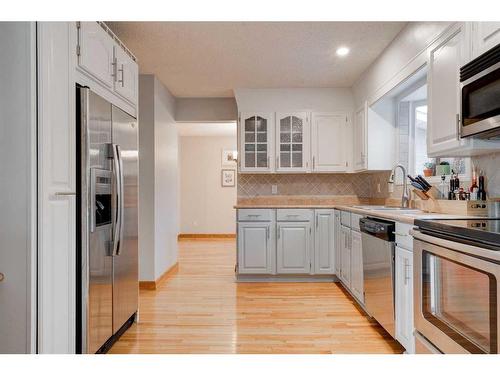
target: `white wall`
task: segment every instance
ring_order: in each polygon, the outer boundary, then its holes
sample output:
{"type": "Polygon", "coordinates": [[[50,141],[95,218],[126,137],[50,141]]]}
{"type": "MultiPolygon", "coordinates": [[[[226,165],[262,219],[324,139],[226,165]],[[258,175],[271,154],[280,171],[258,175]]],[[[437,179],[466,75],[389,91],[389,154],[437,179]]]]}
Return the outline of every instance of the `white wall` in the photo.
{"type": "Polygon", "coordinates": [[[236,101],[234,98],[176,98],[176,106],[175,113],[177,122],[217,122],[236,121],[238,116],[236,101]]]}
{"type": "Polygon", "coordinates": [[[352,87],[356,108],[361,107],[365,100],[371,101],[375,98],[379,97],[389,91],[413,72],[426,61],[426,50],[429,46],[451,23],[447,22],[411,22],[404,28],[374,62],[368,68],[360,77],[352,87]]]}
{"type": "Polygon", "coordinates": [[[163,85],[152,75],[140,75],[139,96],[139,160],[140,165],[139,186],[139,280],[155,280],[177,262],[177,237],[179,224],[178,199],[178,140],[176,126],[174,119],[175,113],[175,99],[163,85]]]}
{"type": "Polygon", "coordinates": [[[0,284],[0,353],[34,353],[36,346],[36,321],[36,281],[30,275],[35,275],[36,247],[36,214],[37,210],[36,185],[36,74],[35,24],[26,22],[0,22],[0,114],[0,187],[0,270],[6,277],[0,284]]]}
{"type": "Polygon", "coordinates": [[[332,111],[353,111],[353,100],[351,88],[289,88],[287,89],[238,89],[234,90],[239,112],[246,111],[250,112],[255,111],[265,112],[288,111],[321,111],[325,112],[332,111]]]}
{"type": "Polygon", "coordinates": [[[155,146],[155,232],[155,278],[159,277],[173,265],[177,262],[177,237],[179,230],[179,210],[178,206],[179,194],[178,189],[179,185],[178,156],[178,140],[176,124],[174,118],[175,99],[161,82],[155,79],[155,101],[155,146]]]}
{"type": "Polygon", "coordinates": [[[236,187],[221,187],[221,169],[236,169],[236,165],[232,168],[221,166],[221,149],[237,149],[237,138],[235,133],[234,136],[192,136],[180,137],[180,169],[181,191],[181,233],[212,234],[222,234],[235,233],[235,211],[233,207],[236,203],[236,187]]]}

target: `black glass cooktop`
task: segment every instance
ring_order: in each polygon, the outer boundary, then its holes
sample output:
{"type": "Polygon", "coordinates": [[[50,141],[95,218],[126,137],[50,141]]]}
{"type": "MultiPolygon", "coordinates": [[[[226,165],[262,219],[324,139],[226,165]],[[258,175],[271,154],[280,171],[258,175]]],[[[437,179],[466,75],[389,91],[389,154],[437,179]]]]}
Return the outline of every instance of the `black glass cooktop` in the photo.
{"type": "Polygon", "coordinates": [[[415,224],[421,231],[441,237],[463,239],[473,243],[488,245],[488,247],[492,247],[500,249],[500,218],[482,218],[480,219],[441,219],[415,220],[415,224]]]}

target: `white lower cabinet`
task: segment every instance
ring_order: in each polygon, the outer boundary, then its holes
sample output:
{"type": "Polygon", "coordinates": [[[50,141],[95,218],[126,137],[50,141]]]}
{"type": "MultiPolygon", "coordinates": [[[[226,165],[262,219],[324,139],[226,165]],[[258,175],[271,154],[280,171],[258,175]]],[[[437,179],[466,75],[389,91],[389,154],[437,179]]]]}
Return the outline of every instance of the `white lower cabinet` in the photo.
{"type": "Polygon", "coordinates": [[[327,209],[325,210],[315,210],[315,230],[314,241],[315,239],[313,268],[315,274],[335,274],[335,269],[334,249],[335,245],[334,220],[334,211],[327,209]]]}
{"type": "Polygon", "coordinates": [[[364,303],[363,272],[363,260],[362,253],[361,232],[351,229],[351,240],[350,244],[351,258],[351,285],[350,285],[352,294],[361,302],[364,303]]]}
{"type": "Polygon", "coordinates": [[[271,274],[275,272],[273,258],[273,253],[275,252],[273,226],[271,222],[240,222],[238,225],[238,272],[242,274],[271,274]]]}
{"type": "Polygon", "coordinates": [[[346,287],[350,289],[351,281],[351,258],[350,237],[350,233],[351,229],[342,225],[341,226],[340,230],[341,236],[340,246],[341,254],[341,262],[340,273],[339,277],[346,287]]]}
{"type": "Polygon", "coordinates": [[[341,219],[341,214],[339,210],[335,210],[334,213],[334,272],[336,276],[340,277],[341,267],[341,219]]]}
{"type": "Polygon", "coordinates": [[[311,270],[311,246],[312,230],[310,222],[281,222],[277,224],[277,272],[283,274],[308,274],[311,270]]]}
{"type": "Polygon", "coordinates": [[[412,252],[397,246],[395,254],[395,314],[396,318],[395,323],[395,338],[404,346],[408,353],[415,353],[415,341],[413,333],[414,328],[413,309],[413,279],[412,274],[413,260],[413,256],[412,252]]]}

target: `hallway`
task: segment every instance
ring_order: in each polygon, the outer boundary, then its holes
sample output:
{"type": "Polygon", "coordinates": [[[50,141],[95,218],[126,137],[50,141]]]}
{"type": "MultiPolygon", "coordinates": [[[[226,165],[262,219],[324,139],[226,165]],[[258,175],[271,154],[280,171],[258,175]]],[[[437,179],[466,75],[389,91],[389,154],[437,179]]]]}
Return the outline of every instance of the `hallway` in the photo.
{"type": "Polygon", "coordinates": [[[140,322],[132,326],[111,349],[110,353],[291,353],[401,353],[403,349],[376,323],[359,310],[351,298],[337,283],[234,283],[235,241],[231,240],[192,240],[179,242],[179,270],[155,290],[140,290],[140,322]]]}

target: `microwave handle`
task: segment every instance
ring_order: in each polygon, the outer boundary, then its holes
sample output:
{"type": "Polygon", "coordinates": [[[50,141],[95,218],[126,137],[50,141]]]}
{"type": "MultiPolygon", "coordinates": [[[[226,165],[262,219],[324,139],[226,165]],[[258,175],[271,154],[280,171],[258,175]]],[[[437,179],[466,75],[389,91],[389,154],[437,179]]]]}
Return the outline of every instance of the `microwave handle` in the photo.
{"type": "Polygon", "coordinates": [[[456,115],[456,130],[457,140],[460,141],[461,137],[461,132],[460,115],[458,112],[456,115]]]}

